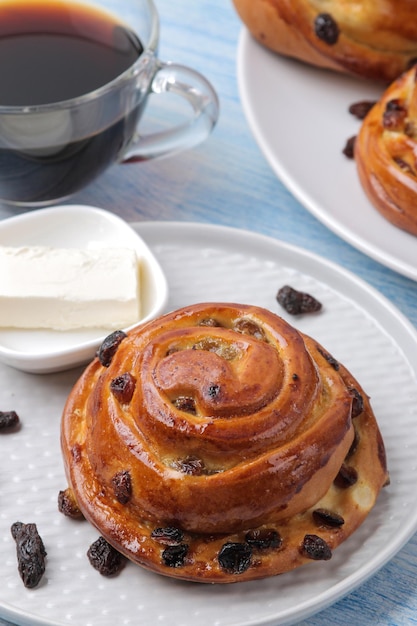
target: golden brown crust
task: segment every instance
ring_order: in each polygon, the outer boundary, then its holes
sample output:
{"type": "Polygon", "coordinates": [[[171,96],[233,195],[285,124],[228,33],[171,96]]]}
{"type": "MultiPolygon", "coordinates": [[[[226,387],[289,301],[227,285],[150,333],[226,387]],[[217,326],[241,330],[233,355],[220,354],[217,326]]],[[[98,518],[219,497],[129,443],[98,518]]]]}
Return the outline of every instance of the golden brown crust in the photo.
{"type": "Polygon", "coordinates": [[[371,202],[385,218],[398,227],[417,236],[417,65],[391,84],[365,118],[355,142],[354,154],[361,183],[371,202]]]}
{"type": "Polygon", "coordinates": [[[306,535],[319,535],[330,551],[352,533],[367,515],[387,477],[383,443],[368,400],[355,379],[318,344],[269,311],[245,305],[214,303],[195,305],[176,311],[133,331],[120,344],[110,364],[105,367],[95,358],[76,384],[67,401],[62,420],[62,446],[68,481],[84,514],[113,546],[137,563],[165,575],[201,582],[231,582],[259,578],[287,571],[313,559],[302,548],[306,535]],[[338,528],[314,520],[313,510],[324,507],[344,518],[338,528]],[[340,487],[333,484],[347,458],[347,478],[357,475],[354,485],[340,487]],[[175,529],[176,539],[166,538],[167,531],[154,535],[160,529],[175,529]]]}
{"type": "Polygon", "coordinates": [[[274,51],[317,66],[349,73],[367,78],[390,82],[401,74],[417,56],[417,23],[415,17],[415,3],[410,0],[386,0],[382,3],[371,0],[356,2],[349,0],[335,0],[324,3],[318,0],[233,0],[238,14],[251,33],[260,43],[274,51]],[[316,25],[318,16],[329,15],[337,31],[337,36],[323,37],[323,27],[319,38],[316,25]]]}

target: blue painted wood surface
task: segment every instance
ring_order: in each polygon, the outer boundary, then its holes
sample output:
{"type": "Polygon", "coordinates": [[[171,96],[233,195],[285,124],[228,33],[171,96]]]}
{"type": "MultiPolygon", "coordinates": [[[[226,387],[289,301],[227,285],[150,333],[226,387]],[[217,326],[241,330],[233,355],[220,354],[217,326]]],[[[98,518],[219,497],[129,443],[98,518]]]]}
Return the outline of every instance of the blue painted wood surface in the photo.
{"type": "MultiPolygon", "coordinates": [[[[176,3],[169,0],[156,0],[161,20],[161,36],[160,55],[163,60],[186,64],[200,71],[212,82],[220,98],[221,112],[219,122],[211,136],[204,144],[182,155],[148,163],[114,166],[99,180],[72,198],[69,203],[96,205],[112,211],[130,221],[153,220],[167,220],[209,222],[237,227],[270,235],[320,254],[353,272],[383,293],[417,326],[417,283],[402,276],[367,257],[337,237],[305,210],[275,176],[252,136],[242,110],[238,92],[236,69],[237,45],[241,26],[230,0],[182,0],[176,3]]],[[[358,589],[333,606],[302,622],[302,626],[403,626],[417,624],[417,536],[414,536],[395,558],[358,589]]],[[[161,113],[159,104],[151,102],[144,120],[144,131],[157,125],[161,113]]],[[[14,215],[20,211],[0,205],[0,219],[14,215]]]]}

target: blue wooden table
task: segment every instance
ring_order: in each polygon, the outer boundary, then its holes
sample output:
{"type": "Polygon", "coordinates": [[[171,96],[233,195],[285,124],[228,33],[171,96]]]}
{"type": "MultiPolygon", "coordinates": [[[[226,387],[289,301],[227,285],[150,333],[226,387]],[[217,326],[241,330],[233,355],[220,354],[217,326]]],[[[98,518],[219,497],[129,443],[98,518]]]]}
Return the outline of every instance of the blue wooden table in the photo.
{"type": "MultiPolygon", "coordinates": [[[[71,199],[69,203],[95,205],[114,212],[129,221],[154,220],[188,221],[228,225],[269,235],[320,254],[353,272],[379,290],[390,300],[417,326],[417,283],[392,271],[358,251],[332,233],[309,213],[279,181],[262,155],[249,129],[239,98],[236,70],[236,52],[241,26],[230,0],[184,0],[174,3],[168,0],[157,0],[161,21],[161,59],[186,64],[202,72],[212,83],[218,92],[221,108],[220,119],[210,138],[202,145],[184,154],[163,160],[139,164],[114,166],[98,181],[71,199]]],[[[397,626],[417,624],[417,535],[390,562],[361,587],[333,606],[302,622],[303,626],[373,626],[377,624],[397,626]]],[[[159,110],[150,104],[146,123],[157,122],[159,110]]],[[[6,218],[20,211],[0,205],[0,218],[6,218]]]]}

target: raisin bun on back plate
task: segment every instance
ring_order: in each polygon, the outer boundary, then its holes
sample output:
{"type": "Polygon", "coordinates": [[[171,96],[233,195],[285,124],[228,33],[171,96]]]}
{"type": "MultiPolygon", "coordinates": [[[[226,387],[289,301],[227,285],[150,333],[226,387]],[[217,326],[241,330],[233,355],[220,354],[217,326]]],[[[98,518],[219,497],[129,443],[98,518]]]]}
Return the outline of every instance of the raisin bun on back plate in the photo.
{"type": "Polygon", "coordinates": [[[417,236],[417,64],[390,85],[379,100],[366,115],[354,144],[354,155],[361,184],[372,204],[386,219],[399,228],[417,236]]]}
{"type": "Polygon", "coordinates": [[[116,549],[138,564],[158,573],[191,581],[225,583],[250,580],[282,573],[308,562],[331,559],[332,551],[362,523],[375,502],[381,487],[388,482],[384,445],[367,396],[353,376],[314,340],[302,334],[278,316],[262,308],[230,303],[196,304],[167,314],[125,334],[117,331],[107,338],[94,361],[87,367],[68,397],[62,420],[62,448],[69,486],[83,514],[116,549]]]}
{"type": "Polygon", "coordinates": [[[297,0],[233,0],[238,14],[255,39],[271,50],[314,65],[373,79],[390,82],[417,60],[417,32],[416,5],[414,0],[363,0],[359,1],[345,0],[297,0]]]}

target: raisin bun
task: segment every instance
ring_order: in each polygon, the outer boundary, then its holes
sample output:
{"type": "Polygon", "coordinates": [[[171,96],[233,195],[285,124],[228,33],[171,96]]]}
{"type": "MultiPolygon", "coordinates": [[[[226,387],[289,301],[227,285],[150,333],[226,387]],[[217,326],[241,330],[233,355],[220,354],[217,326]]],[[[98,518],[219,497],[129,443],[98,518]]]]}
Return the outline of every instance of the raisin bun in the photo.
{"type": "Polygon", "coordinates": [[[402,75],[388,87],[380,99],[372,108],[363,121],[354,145],[354,154],[361,183],[372,204],[384,217],[396,226],[417,236],[417,65],[402,75]]]}
{"type": "Polygon", "coordinates": [[[360,2],[349,0],[331,0],[324,2],[317,0],[233,0],[238,14],[254,37],[261,43],[274,51],[315,65],[364,77],[390,82],[405,70],[417,57],[417,33],[416,4],[411,0],[364,0],[360,2]]]}
{"type": "Polygon", "coordinates": [[[226,303],[195,304],[168,314],[124,334],[112,333],[69,394],[62,419],[62,448],[69,486],[81,511],[111,545],[138,564],[158,573],[191,581],[225,583],[250,580],[282,573],[308,562],[330,559],[333,550],[363,522],[388,478],[383,442],[367,397],[357,381],[324,348],[273,313],[258,307],[226,303]]]}

